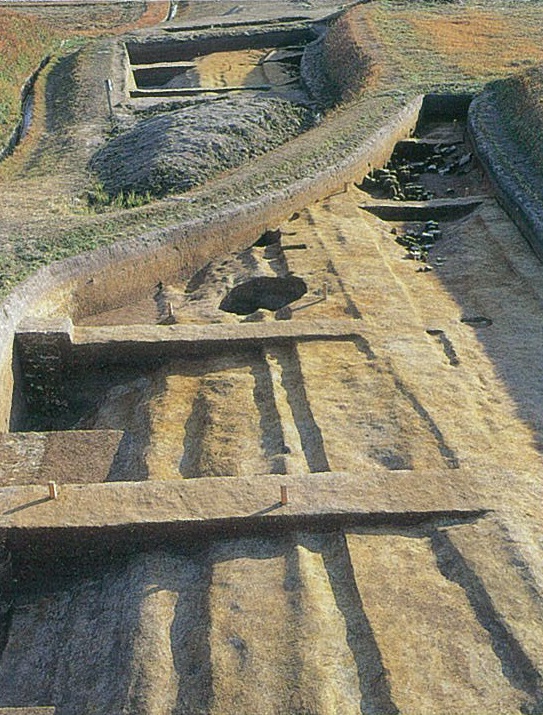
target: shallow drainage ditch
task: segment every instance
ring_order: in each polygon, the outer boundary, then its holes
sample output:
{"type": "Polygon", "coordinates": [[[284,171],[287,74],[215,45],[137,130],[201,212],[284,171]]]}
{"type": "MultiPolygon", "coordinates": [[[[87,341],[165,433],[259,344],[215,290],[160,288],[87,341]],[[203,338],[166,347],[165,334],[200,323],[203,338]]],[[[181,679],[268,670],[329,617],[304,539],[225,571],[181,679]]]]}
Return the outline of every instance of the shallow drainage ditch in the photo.
{"type": "Polygon", "coordinates": [[[0,147],[0,161],[10,156],[28,132],[32,121],[34,105],[34,86],[41,72],[50,61],[50,57],[46,56],[40,63],[34,72],[26,81],[21,90],[21,118],[12,132],[10,137],[7,143],[4,147],[0,147]]]}

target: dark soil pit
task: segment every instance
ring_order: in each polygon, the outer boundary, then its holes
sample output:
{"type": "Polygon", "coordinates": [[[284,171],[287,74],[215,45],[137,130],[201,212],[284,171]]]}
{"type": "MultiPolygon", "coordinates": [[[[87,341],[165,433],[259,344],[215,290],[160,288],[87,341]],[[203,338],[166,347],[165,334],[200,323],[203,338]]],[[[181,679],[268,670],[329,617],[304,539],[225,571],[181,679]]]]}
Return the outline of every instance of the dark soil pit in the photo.
{"type": "Polygon", "coordinates": [[[179,88],[198,87],[198,81],[196,77],[191,63],[187,63],[187,66],[177,65],[159,65],[151,67],[139,68],[134,68],[133,73],[134,79],[137,87],[141,89],[179,88]]]}
{"type": "Polygon", "coordinates": [[[286,306],[305,295],[307,291],[307,285],[301,278],[293,276],[285,277],[258,277],[245,282],[233,288],[220,304],[221,310],[239,315],[249,315],[260,309],[266,309],[272,311],[276,311],[286,306]]]}

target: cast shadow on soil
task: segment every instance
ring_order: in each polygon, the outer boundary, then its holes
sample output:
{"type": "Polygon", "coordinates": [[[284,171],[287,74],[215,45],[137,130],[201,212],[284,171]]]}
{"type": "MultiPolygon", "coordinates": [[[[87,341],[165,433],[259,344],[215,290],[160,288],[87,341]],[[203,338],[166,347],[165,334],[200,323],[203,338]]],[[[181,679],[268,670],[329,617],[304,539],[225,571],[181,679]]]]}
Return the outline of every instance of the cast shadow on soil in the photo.
{"type": "Polygon", "coordinates": [[[50,501],[50,498],[47,496],[42,498],[37,499],[7,510],[3,512],[3,515],[10,515],[27,509],[50,501]]]}
{"type": "MultiPolygon", "coordinates": [[[[540,358],[541,341],[540,328],[542,312],[539,294],[531,288],[528,278],[522,276],[501,245],[492,236],[477,212],[463,224],[464,237],[460,232],[455,238],[455,252],[447,261],[445,267],[437,272],[439,281],[458,306],[463,330],[474,332],[478,343],[493,366],[496,375],[515,404],[517,416],[533,430],[533,446],[539,453],[543,455],[543,383],[541,379],[540,358]],[[492,270],[492,278],[485,280],[486,267],[469,260],[469,244],[475,234],[484,244],[484,255],[492,270]]],[[[519,254],[523,263],[539,261],[528,246],[512,244],[510,252],[519,254]]],[[[539,265],[539,274],[543,277],[543,266],[539,265]]],[[[503,439],[507,436],[501,433],[495,439],[503,439]]]]}
{"type": "Polygon", "coordinates": [[[476,617],[483,628],[488,632],[493,650],[501,664],[503,673],[513,687],[526,693],[529,699],[520,709],[526,715],[539,715],[543,712],[542,681],[541,676],[519,642],[507,626],[497,611],[490,596],[486,590],[483,583],[444,531],[434,531],[431,537],[432,546],[440,572],[447,580],[457,584],[464,590],[476,617]]]}

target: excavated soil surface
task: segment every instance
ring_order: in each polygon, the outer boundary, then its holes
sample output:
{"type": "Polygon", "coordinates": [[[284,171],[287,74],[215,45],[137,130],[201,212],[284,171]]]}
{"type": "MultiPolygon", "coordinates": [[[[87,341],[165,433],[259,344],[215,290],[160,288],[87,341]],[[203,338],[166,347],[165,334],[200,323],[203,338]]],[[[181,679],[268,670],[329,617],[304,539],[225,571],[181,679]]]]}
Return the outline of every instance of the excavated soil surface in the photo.
{"type": "Polygon", "coordinates": [[[498,574],[486,568],[478,550],[482,544],[513,558],[495,524],[482,522],[416,532],[401,529],[291,534],[275,537],[229,539],[135,556],[117,564],[95,568],[93,575],[61,583],[45,592],[21,594],[16,603],[0,672],[0,706],[56,705],[59,715],[93,713],[232,715],[257,711],[266,715],[301,713],[464,713],[480,712],[495,714],[527,712],[537,701],[537,675],[515,639],[520,629],[500,630],[500,614],[510,613],[498,593],[514,594],[535,635],[541,635],[541,620],[529,591],[511,568],[498,574]]]}
{"type": "Polygon", "coordinates": [[[210,90],[224,88],[265,88],[277,93],[282,93],[292,97],[292,89],[296,87],[300,92],[299,73],[299,65],[303,47],[290,49],[274,48],[216,52],[196,57],[185,67],[170,65],[151,66],[144,69],[135,69],[135,78],[137,86],[142,89],[172,89],[199,88],[210,90]]]}
{"type": "MultiPolygon", "coordinates": [[[[189,280],[160,281],[142,300],[82,321],[87,327],[132,325],[141,343],[149,337],[149,327],[227,324],[242,331],[251,321],[291,327],[290,335],[233,349],[230,341],[198,358],[183,355],[110,367],[107,361],[63,372],[65,398],[50,415],[33,415],[27,427],[93,434],[108,429],[110,450],[124,467],[120,474],[100,464],[105,479],[125,478],[201,486],[201,502],[192,505],[195,521],[206,513],[206,486],[226,475],[230,490],[240,489],[238,477],[283,475],[294,483],[304,474],[332,479],[346,471],[360,480],[360,493],[370,478],[383,480],[385,509],[372,520],[323,531],[322,521],[277,527],[277,533],[240,536],[226,511],[220,537],[171,538],[161,545],[141,543],[118,562],[91,547],[79,570],[75,553],[54,553],[66,571],[41,580],[24,571],[41,553],[20,549],[14,558],[12,587],[0,591],[0,707],[55,706],[57,715],[241,715],[325,715],[370,713],[513,714],[541,712],[543,686],[542,531],[540,518],[543,384],[535,357],[540,353],[542,316],[541,266],[480,178],[472,158],[449,176],[420,171],[424,191],[480,195],[480,203],[460,217],[414,221],[405,202],[405,218],[385,222],[365,208],[392,198],[368,194],[355,184],[300,211],[244,251],[216,258],[189,280]],[[440,506],[422,516],[398,506],[398,476],[409,479],[440,506]],[[451,508],[445,493],[453,484],[460,492],[471,474],[479,508],[466,513],[451,508]],[[224,301],[240,294],[254,311],[246,315],[223,311],[224,301]],[[322,329],[315,339],[297,340],[294,330],[308,324],[322,329]],[[281,305],[260,305],[271,284],[281,296],[281,305]],[[326,320],[343,327],[326,335],[326,320]],[[393,493],[396,512],[385,499],[393,493]]],[[[3,512],[5,520],[48,504],[57,526],[69,523],[61,487],[59,500],[41,498],[3,512]]],[[[36,465],[62,454],[57,437],[24,435],[36,450],[36,465]]],[[[440,126],[424,137],[460,145],[458,127],[440,126]]],[[[106,520],[114,509],[106,499],[95,507],[106,520]]],[[[74,334],[100,342],[100,331],[86,333],[77,325],[74,334]]],[[[267,505],[251,518],[281,507],[282,503],[267,505]]],[[[470,150],[465,144],[452,159],[459,162],[470,150]]],[[[6,447],[17,461],[17,444],[6,447]]]]}
{"type": "MultiPolygon", "coordinates": [[[[482,195],[480,206],[461,219],[436,222],[438,239],[424,250],[422,260],[406,248],[405,235],[424,235],[427,222],[407,220],[386,223],[360,208],[370,199],[355,187],[315,204],[266,234],[248,250],[213,261],[188,281],[158,285],[153,295],[111,312],[87,317],[82,325],[165,323],[191,324],[238,323],[252,321],[340,319],[350,321],[363,338],[348,337],[256,349],[255,353],[167,363],[157,371],[134,371],[105,386],[102,373],[74,376],[74,387],[87,385],[63,424],[88,428],[127,429],[139,445],[141,474],[153,478],[168,474],[168,478],[277,472],[355,470],[366,467],[388,469],[449,468],[518,462],[519,466],[538,462],[543,422],[529,344],[536,350],[539,308],[532,279],[538,267],[518,233],[491,197],[482,195]],[[224,303],[237,291],[257,302],[263,286],[285,280],[283,307],[258,307],[246,316],[224,311],[224,303]],[[299,298],[287,291],[288,282],[304,281],[308,291],[299,298]],[[512,419],[517,426],[505,442],[495,438],[512,419]],[[464,425],[478,425],[476,432],[464,425]]],[[[441,139],[460,140],[455,126],[439,128],[441,139]]],[[[480,170],[473,164],[466,175],[451,180],[476,182],[480,170]]]]}

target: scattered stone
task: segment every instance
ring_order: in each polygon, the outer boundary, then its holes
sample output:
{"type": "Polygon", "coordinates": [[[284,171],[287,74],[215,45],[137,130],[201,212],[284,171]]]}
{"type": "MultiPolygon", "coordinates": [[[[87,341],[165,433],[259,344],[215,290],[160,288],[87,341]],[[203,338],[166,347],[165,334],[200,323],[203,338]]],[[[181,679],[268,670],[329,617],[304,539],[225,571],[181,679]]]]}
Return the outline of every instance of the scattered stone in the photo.
{"type": "Polygon", "coordinates": [[[262,310],[256,310],[256,311],[246,316],[241,322],[260,322],[264,321],[265,317],[265,312],[262,310]]]}
{"type": "Polygon", "coordinates": [[[285,307],[281,308],[275,312],[275,319],[278,320],[290,320],[292,317],[292,309],[288,306],[283,306],[285,307]]]}
{"type": "Polygon", "coordinates": [[[433,248],[435,244],[442,236],[442,232],[437,221],[429,220],[424,224],[424,228],[420,230],[412,229],[407,229],[403,235],[398,235],[396,230],[396,242],[406,248],[407,252],[406,258],[419,261],[426,262],[429,251],[433,248]]]}
{"type": "MultiPolygon", "coordinates": [[[[358,187],[370,193],[394,200],[426,201],[435,198],[435,194],[427,189],[423,184],[416,183],[416,179],[425,174],[438,174],[443,177],[455,174],[461,175],[472,170],[471,162],[473,157],[471,152],[460,154],[461,146],[455,144],[451,145],[416,145],[415,159],[410,160],[408,154],[409,150],[404,144],[400,149],[394,152],[389,162],[385,167],[373,169],[358,187]]],[[[455,189],[447,189],[448,194],[455,194],[455,189]]]]}

